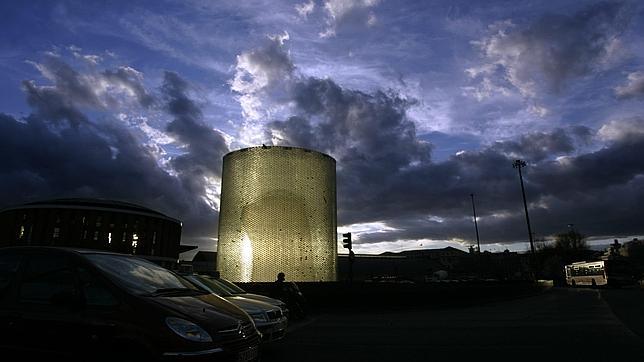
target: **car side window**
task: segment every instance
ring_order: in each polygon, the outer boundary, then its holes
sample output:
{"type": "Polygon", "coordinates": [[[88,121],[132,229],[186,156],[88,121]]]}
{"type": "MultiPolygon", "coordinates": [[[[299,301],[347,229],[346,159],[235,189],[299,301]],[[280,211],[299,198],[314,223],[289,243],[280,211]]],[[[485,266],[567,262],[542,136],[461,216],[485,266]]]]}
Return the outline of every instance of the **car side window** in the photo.
{"type": "Polygon", "coordinates": [[[0,256],[0,303],[5,303],[8,299],[10,295],[9,291],[11,287],[15,281],[18,269],[20,264],[21,256],[16,254],[9,254],[0,256]]]}
{"type": "Polygon", "coordinates": [[[29,259],[27,266],[22,277],[22,281],[19,292],[19,302],[26,303],[56,305],[58,300],[78,295],[75,284],[75,279],[74,272],[69,263],[66,257],[58,255],[32,255],[29,259]]]}
{"type": "Polygon", "coordinates": [[[120,303],[117,298],[103,282],[88,270],[82,267],[78,267],[78,273],[79,279],[86,306],[91,307],[112,307],[116,306],[120,303]]]}

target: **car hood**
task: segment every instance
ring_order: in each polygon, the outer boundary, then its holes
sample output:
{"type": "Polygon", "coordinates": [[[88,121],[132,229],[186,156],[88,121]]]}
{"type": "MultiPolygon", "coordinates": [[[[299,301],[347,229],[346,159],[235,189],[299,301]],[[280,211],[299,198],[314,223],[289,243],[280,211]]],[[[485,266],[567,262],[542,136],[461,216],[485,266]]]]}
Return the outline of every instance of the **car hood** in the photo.
{"type": "Polygon", "coordinates": [[[280,300],[262,295],[250,293],[239,294],[238,296],[259,301],[270,304],[274,306],[280,306],[286,304],[280,300]]]}
{"type": "Polygon", "coordinates": [[[247,298],[244,296],[226,296],[225,299],[231,303],[242,309],[248,313],[255,312],[264,312],[275,309],[274,305],[257,300],[247,298]]]}
{"type": "Polygon", "coordinates": [[[194,296],[150,297],[151,300],[165,308],[182,315],[186,319],[216,330],[225,330],[237,326],[239,320],[251,322],[249,316],[242,310],[222,298],[213,294],[195,295],[194,296]]]}

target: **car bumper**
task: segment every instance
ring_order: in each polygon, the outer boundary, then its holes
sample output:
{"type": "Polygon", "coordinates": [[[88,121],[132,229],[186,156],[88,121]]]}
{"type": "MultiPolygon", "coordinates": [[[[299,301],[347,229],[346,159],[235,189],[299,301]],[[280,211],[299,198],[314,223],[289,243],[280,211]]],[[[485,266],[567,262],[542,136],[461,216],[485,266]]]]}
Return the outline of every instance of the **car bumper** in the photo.
{"type": "Polygon", "coordinates": [[[273,322],[258,324],[255,325],[262,335],[262,342],[266,342],[275,341],[281,339],[285,336],[288,323],[288,319],[284,317],[273,322]]]}
{"type": "Polygon", "coordinates": [[[166,352],[162,354],[162,361],[212,361],[249,362],[259,361],[260,355],[259,346],[253,346],[243,351],[234,353],[218,348],[196,351],[174,352],[166,352]]]}

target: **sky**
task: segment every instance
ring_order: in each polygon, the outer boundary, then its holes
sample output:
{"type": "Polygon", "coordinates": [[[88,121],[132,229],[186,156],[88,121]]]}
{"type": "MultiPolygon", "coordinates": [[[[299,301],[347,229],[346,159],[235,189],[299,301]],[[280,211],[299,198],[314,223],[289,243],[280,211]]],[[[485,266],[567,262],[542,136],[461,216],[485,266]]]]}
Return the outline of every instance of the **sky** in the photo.
{"type": "Polygon", "coordinates": [[[547,241],[570,225],[596,242],[644,235],[644,4],[636,1],[414,1],[368,0],[248,1],[169,0],[108,2],[88,1],[4,1],[0,5],[4,17],[0,41],[0,153],[5,156],[0,167],[0,207],[48,198],[91,197],[125,200],[153,208],[183,221],[182,243],[215,251],[223,154],[260,144],[305,147],[329,154],[337,160],[338,232],[352,232],[355,252],[366,253],[452,246],[463,249],[475,242],[471,194],[475,195],[482,250],[525,250],[528,237],[517,169],[512,168],[513,159],[526,160],[523,176],[534,238],[547,241]]]}

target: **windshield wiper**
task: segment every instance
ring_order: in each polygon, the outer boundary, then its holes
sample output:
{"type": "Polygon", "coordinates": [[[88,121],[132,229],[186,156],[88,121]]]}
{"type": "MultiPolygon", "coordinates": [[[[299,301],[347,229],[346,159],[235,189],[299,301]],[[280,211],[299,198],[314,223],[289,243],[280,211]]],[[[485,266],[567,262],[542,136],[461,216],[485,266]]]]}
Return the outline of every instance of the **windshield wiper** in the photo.
{"type": "Polygon", "coordinates": [[[187,288],[160,288],[146,295],[151,296],[164,296],[181,294],[192,295],[210,294],[207,292],[195,289],[187,288]]]}

